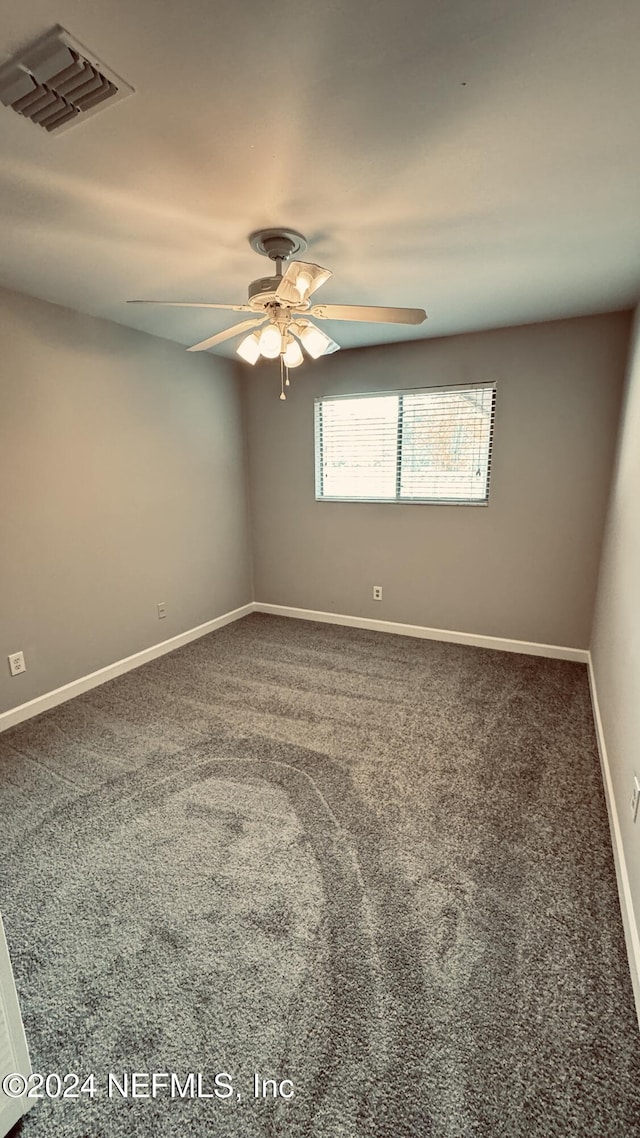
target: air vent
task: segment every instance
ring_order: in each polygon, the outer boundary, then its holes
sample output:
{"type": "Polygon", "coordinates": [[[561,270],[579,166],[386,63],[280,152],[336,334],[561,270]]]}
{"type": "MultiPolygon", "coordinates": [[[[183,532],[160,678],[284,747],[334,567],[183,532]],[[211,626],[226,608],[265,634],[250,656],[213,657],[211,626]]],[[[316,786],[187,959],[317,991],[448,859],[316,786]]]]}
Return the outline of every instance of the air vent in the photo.
{"type": "Polygon", "coordinates": [[[133,93],[133,89],[75,40],[59,25],[0,68],[0,102],[50,133],[59,133],[133,93]]]}

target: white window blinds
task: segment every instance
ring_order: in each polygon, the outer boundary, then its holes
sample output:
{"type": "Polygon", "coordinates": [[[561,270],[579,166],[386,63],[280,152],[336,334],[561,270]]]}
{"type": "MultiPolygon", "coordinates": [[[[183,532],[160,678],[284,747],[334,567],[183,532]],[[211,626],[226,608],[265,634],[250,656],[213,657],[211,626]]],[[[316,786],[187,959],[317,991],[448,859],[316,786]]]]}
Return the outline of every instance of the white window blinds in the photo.
{"type": "Polygon", "coordinates": [[[316,498],[335,500],[422,502],[472,504],[486,504],[488,500],[495,407],[495,383],[461,387],[444,387],[371,395],[320,398],[315,400],[316,498]]]}

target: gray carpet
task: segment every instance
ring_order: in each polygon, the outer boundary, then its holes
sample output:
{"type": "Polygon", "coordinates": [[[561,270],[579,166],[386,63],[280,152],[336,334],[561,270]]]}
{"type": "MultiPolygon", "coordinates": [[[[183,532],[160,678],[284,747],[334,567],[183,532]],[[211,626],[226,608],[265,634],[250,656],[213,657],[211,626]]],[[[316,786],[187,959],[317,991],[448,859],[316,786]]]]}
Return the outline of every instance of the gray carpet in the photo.
{"type": "Polygon", "coordinates": [[[3,828],[3,914],[35,1070],[96,1075],[96,1097],[38,1103],[22,1124],[23,1138],[212,1135],[218,1138],[472,1138],[640,1135],[640,1052],[584,665],[253,615],[1,735],[3,828]],[[228,1071],[234,1091],[229,1098],[136,1098],[107,1097],[108,1072],[204,1073],[202,1090],[212,1094],[214,1074],[228,1071]],[[253,1075],[293,1080],[294,1099],[254,1099],[253,1075]]]}

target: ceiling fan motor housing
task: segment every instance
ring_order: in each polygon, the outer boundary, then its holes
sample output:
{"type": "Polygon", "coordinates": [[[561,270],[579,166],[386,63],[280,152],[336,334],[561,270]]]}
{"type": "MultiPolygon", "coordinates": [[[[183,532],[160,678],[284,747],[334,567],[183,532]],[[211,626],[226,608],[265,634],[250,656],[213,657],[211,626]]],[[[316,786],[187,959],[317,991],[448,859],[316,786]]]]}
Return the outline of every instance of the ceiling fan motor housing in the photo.
{"type": "Polygon", "coordinates": [[[301,299],[293,305],[276,297],[276,292],[282,281],[282,275],[258,278],[250,283],[248,290],[248,304],[254,311],[261,312],[271,305],[282,314],[290,312],[294,310],[300,312],[309,309],[309,301],[301,299]]]}
{"type": "Polygon", "coordinates": [[[248,300],[251,307],[257,310],[261,309],[270,303],[275,303],[275,293],[282,279],[281,276],[275,276],[258,278],[250,283],[248,291],[248,300]]]}

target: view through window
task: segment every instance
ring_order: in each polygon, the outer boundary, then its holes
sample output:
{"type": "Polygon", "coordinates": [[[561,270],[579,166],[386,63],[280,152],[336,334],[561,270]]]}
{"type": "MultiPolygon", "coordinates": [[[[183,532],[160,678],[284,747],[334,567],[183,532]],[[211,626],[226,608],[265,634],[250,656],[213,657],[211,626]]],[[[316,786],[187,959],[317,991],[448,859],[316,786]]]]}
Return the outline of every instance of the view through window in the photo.
{"type": "Polygon", "coordinates": [[[495,406],[495,383],[461,387],[444,387],[379,394],[318,398],[315,403],[316,474],[316,499],[484,504],[488,501],[495,406]]]}

